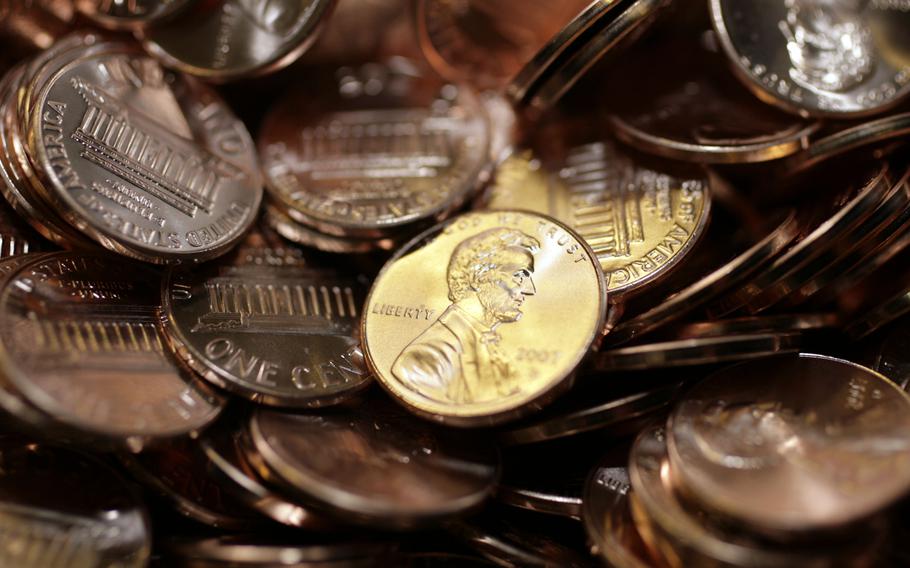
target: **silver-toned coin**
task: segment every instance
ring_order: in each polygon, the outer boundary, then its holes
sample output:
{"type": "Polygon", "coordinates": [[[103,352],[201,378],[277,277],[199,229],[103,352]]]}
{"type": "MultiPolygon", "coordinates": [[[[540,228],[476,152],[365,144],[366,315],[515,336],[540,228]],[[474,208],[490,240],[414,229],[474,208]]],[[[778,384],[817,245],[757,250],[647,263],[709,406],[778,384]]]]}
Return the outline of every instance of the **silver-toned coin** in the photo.
{"type": "Polygon", "coordinates": [[[206,472],[221,487],[247,506],[280,523],[291,526],[309,528],[326,528],[330,523],[321,516],[265,486],[245,456],[249,443],[240,428],[234,429],[234,421],[227,421],[207,430],[198,442],[198,451],[205,455],[206,463],[206,472]]]}
{"type": "Polygon", "coordinates": [[[891,505],[910,490],[910,461],[906,460],[910,443],[910,396],[884,377],[859,365],[825,356],[802,354],[746,363],[717,372],[689,391],[670,416],[667,431],[670,464],[684,490],[708,508],[757,530],[773,532],[804,532],[837,528],[870,516],[891,505]]]}
{"type": "Polygon", "coordinates": [[[791,112],[809,116],[853,117],[876,113],[896,104],[910,93],[910,53],[906,44],[910,33],[910,13],[903,2],[841,2],[786,0],[775,2],[740,2],[736,0],[710,0],[710,7],[714,26],[737,75],[762,99],[791,112]]]}
{"type": "Polygon", "coordinates": [[[151,527],[145,507],[131,485],[111,468],[96,458],[71,449],[4,436],[0,440],[0,565],[19,568],[76,567],[106,566],[120,568],[140,568],[147,565],[151,546],[151,527]]]}
{"type": "Polygon", "coordinates": [[[492,492],[499,475],[499,460],[496,450],[484,440],[437,428],[407,415],[404,411],[377,396],[353,411],[314,415],[290,414],[261,409],[255,411],[250,422],[251,450],[246,456],[267,481],[293,492],[306,504],[331,512],[345,520],[362,522],[385,528],[403,528],[459,516],[480,506],[492,492]]]}
{"type": "Polygon", "coordinates": [[[360,314],[368,286],[367,277],[346,274],[286,249],[275,249],[250,243],[230,256],[226,262],[211,263],[198,270],[170,270],[162,290],[162,308],[166,335],[176,353],[208,381],[260,403],[277,406],[315,407],[336,404],[369,385],[369,377],[359,343],[360,314]]]}
{"type": "Polygon", "coordinates": [[[129,29],[147,26],[168,18],[190,5],[191,0],[75,0],[75,6],[78,11],[95,23],[103,27],[111,29],[129,29]]]}
{"type": "Polygon", "coordinates": [[[228,0],[216,2],[194,2],[181,14],[169,22],[136,31],[146,50],[169,66],[211,81],[220,82],[267,73],[285,67],[297,59],[314,41],[318,32],[334,6],[334,0],[228,0]]]}
{"type": "Polygon", "coordinates": [[[235,534],[212,537],[172,539],[163,544],[168,561],[190,568],[230,567],[235,568],[275,568],[279,566],[293,566],[299,568],[360,568],[388,566],[396,547],[390,543],[363,541],[335,541],[301,543],[299,538],[284,538],[259,534],[235,534]]]}
{"type": "Polygon", "coordinates": [[[122,462],[131,474],[167,501],[181,514],[200,523],[222,529],[239,530],[248,530],[267,526],[267,519],[236,498],[207,474],[208,459],[199,449],[195,440],[187,437],[176,439],[136,454],[122,456],[122,462]]]}
{"type": "Polygon", "coordinates": [[[45,198],[59,209],[68,222],[106,247],[127,255],[158,263],[194,262],[220,255],[238,241],[253,221],[263,194],[253,146],[245,127],[214,93],[196,81],[164,71],[156,62],[125,45],[112,44],[107,50],[74,60],[55,73],[36,100],[29,151],[47,187],[45,198]]]}
{"type": "Polygon", "coordinates": [[[466,85],[448,85],[406,60],[394,59],[384,63],[366,64],[356,68],[315,69],[305,88],[289,94],[268,113],[259,134],[259,147],[269,192],[294,220],[331,235],[364,238],[380,238],[409,227],[444,218],[471,196],[493,164],[489,154],[489,126],[478,96],[466,85]]]}
{"type": "Polygon", "coordinates": [[[0,375],[22,399],[72,436],[107,440],[136,449],[149,441],[182,435],[202,428],[220,414],[222,399],[201,381],[191,377],[173,361],[165,349],[157,319],[160,285],[158,274],[139,264],[126,264],[120,259],[83,253],[56,253],[42,256],[15,271],[0,292],[0,313],[4,314],[0,328],[0,375]]]}

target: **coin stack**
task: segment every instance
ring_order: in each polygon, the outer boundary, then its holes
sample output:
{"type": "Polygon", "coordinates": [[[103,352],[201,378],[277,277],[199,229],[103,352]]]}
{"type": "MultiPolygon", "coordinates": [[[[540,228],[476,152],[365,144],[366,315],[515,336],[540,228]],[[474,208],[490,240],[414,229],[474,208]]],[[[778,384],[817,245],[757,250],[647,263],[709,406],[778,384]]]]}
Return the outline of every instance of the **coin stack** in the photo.
{"type": "Polygon", "coordinates": [[[461,0],[0,0],[0,422],[0,568],[92,567],[561,566],[676,567],[887,566],[910,564],[906,541],[910,479],[910,152],[910,12],[902,1],[791,0],[745,3],[732,0],[510,1],[461,0]]]}

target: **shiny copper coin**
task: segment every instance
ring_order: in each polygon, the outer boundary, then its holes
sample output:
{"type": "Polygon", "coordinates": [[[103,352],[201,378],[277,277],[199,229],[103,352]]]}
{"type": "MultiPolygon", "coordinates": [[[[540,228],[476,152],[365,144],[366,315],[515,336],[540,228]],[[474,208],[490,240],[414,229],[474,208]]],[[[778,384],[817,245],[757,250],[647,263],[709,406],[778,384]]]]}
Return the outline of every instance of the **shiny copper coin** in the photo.
{"type": "Polygon", "coordinates": [[[100,26],[111,29],[131,29],[151,25],[163,19],[170,17],[191,4],[191,0],[75,0],[76,9],[82,14],[100,26]]]}
{"type": "MultiPolygon", "coordinates": [[[[893,194],[901,188],[895,186],[887,164],[877,164],[868,169],[860,169],[858,174],[853,172],[856,181],[840,179],[833,181],[849,188],[858,187],[858,191],[842,206],[833,208],[833,213],[808,229],[803,237],[776,259],[750,282],[735,292],[709,306],[709,313],[714,317],[724,316],[744,307],[752,313],[756,313],[774,304],[800,285],[804,284],[806,276],[805,267],[824,259],[822,255],[852,231],[862,222],[870,217],[889,192],[893,194]],[[802,276],[797,282],[796,273],[802,276]]],[[[809,278],[815,273],[810,271],[809,278]]]]}
{"type": "Polygon", "coordinates": [[[464,426],[486,425],[512,419],[546,403],[570,387],[576,367],[599,340],[606,312],[606,285],[592,251],[575,232],[554,219],[533,213],[506,211],[468,212],[432,229],[405,245],[381,270],[368,297],[363,322],[363,347],[369,365],[382,385],[412,411],[433,420],[464,426]],[[573,314],[573,326],[562,326],[559,321],[568,313],[573,314]]]}
{"type": "Polygon", "coordinates": [[[241,502],[249,508],[255,510],[277,522],[290,526],[309,528],[324,528],[330,524],[325,518],[267,487],[244,456],[248,442],[242,429],[233,421],[227,421],[207,430],[198,442],[198,447],[189,450],[204,453],[206,469],[205,473],[216,485],[232,495],[234,500],[241,502]]]}
{"type": "Polygon", "coordinates": [[[185,371],[174,363],[164,347],[156,317],[160,291],[159,276],[149,269],[114,258],[81,253],[58,253],[44,256],[14,272],[0,293],[0,311],[5,316],[0,331],[0,374],[23,399],[71,433],[110,440],[136,448],[146,441],[181,435],[201,429],[218,415],[223,401],[199,380],[188,378],[185,371]]]}
{"type": "MultiPolygon", "coordinates": [[[[868,537],[867,531],[858,531],[853,534],[859,541],[843,538],[833,547],[772,546],[740,533],[723,530],[713,525],[711,516],[681,500],[677,488],[678,471],[669,466],[666,437],[663,428],[651,427],[643,431],[636,440],[629,459],[630,499],[631,512],[639,533],[649,549],[658,553],[658,562],[677,568],[699,565],[723,565],[750,568],[802,568],[813,564],[839,566],[867,565],[871,560],[870,549],[874,550],[878,543],[868,537]],[[831,561],[831,550],[837,550],[837,561],[831,561]]],[[[880,523],[875,523],[876,528],[881,529],[880,523]]]]}
{"type": "Polygon", "coordinates": [[[816,355],[803,354],[752,362],[719,371],[688,392],[672,414],[668,424],[669,461],[684,488],[711,509],[750,525],[773,531],[807,531],[837,527],[869,516],[892,504],[910,489],[910,396],[882,376],[854,363],[816,355]]]}
{"type": "Polygon", "coordinates": [[[518,106],[532,108],[532,115],[553,107],[601,58],[617,57],[649,28],[670,4],[670,0],[636,0],[628,1],[592,2],[584,14],[597,11],[597,21],[586,34],[577,39],[546,67],[542,68],[540,72],[520,73],[509,87],[509,93],[518,106]],[[529,75],[535,78],[529,82],[529,75]]]}
{"type": "Polygon", "coordinates": [[[417,0],[414,4],[416,12],[416,22],[421,48],[434,69],[449,80],[466,81],[483,89],[501,90],[547,46],[548,51],[542,63],[558,54],[569,42],[593,23],[593,18],[580,16],[591,2],[587,0],[574,0],[556,3],[540,0],[509,2],[482,0],[470,0],[466,2],[452,2],[445,0],[417,0]],[[562,31],[561,40],[554,39],[562,31]]]}
{"type": "Polygon", "coordinates": [[[359,343],[360,318],[367,287],[366,277],[342,272],[285,250],[249,243],[222,263],[212,263],[194,271],[172,270],[168,275],[161,293],[166,336],[179,356],[210,382],[255,401],[268,405],[310,407],[330,405],[349,397],[369,384],[369,377],[359,343]]]}
{"type": "Polygon", "coordinates": [[[772,3],[744,3],[733,0],[711,0],[710,5],[714,27],[738,77],[762,99],[794,113],[815,116],[851,117],[873,114],[896,104],[910,93],[910,49],[907,42],[910,28],[910,14],[902,2],[838,2],[786,0],[772,3]]]}
{"type": "Polygon", "coordinates": [[[582,503],[583,522],[588,536],[592,543],[592,552],[605,560],[612,566],[619,568],[644,568],[651,565],[648,553],[638,534],[629,508],[628,495],[631,488],[627,470],[624,463],[619,463],[617,459],[611,457],[606,459],[592,470],[586,481],[582,503]]]}
{"type": "Polygon", "coordinates": [[[757,333],[755,334],[735,334],[723,336],[662,341],[606,350],[595,355],[590,362],[591,367],[598,371],[636,370],[710,364],[764,357],[780,353],[797,352],[802,341],[799,333],[757,333]]]}
{"type": "Polygon", "coordinates": [[[266,116],[258,141],[270,195],[285,206],[285,212],[296,221],[335,236],[381,238],[409,226],[413,232],[414,226],[447,216],[469,198],[491,166],[489,151],[489,127],[478,97],[465,85],[447,85],[401,59],[384,64],[369,64],[356,68],[340,68],[331,73],[324,69],[315,70],[306,87],[287,96],[266,116]]]}
{"type": "Polygon", "coordinates": [[[360,542],[335,542],[331,539],[321,542],[300,543],[298,538],[284,538],[258,534],[241,534],[212,537],[173,539],[165,543],[166,557],[177,565],[192,568],[230,567],[235,568],[272,568],[280,566],[292,566],[300,568],[365,568],[379,566],[391,561],[395,546],[388,543],[364,541],[360,542]]]}
{"type": "Polygon", "coordinates": [[[113,566],[124,568],[142,568],[148,563],[151,545],[151,528],[147,513],[137,492],[121,475],[95,457],[67,448],[5,436],[0,439],[0,528],[0,565],[21,568],[113,566]]]}
{"type": "Polygon", "coordinates": [[[29,153],[43,179],[43,198],[59,210],[69,223],[105,247],[146,261],[162,263],[196,262],[222,254],[242,237],[253,221],[262,196],[261,181],[248,131],[213,92],[191,79],[166,73],[154,60],[141,56],[127,44],[109,44],[80,58],[78,50],[68,56],[37,96],[29,138],[29,153]]]}
{"type": "Polygon", "coordinates": [[[334,0],[226,0],[215,2],[194,2],[178,17],[150,28],[139,30],[137,34],[146,49],[166,64],[181,71],[219,82],[271,72],[286,66],[298,58],[314,41],[317,33],[334,6],[334,0]]]}
{"type": "Polygon", "coordinates": [[[136,478],[173,505],[178,512],[203,524],[223,529],[239,530],[265,526],[265,518],[236,498],[207,474],[207,458],[199,449],[196,441],[189,438],[181,438],[155,448],[122,458],[125,466],[136,478]]]}
{"type": "Polygon", "coordinates": [[[289,414],[260,409],[253,414],[250,424],[251,447],[247,457],[267,480],[292,492],[308,504],[347,520],[371,524],[383,528],[403,528],[458,516],[479,507],[493,491],[499,472],[498,455],[494,448],[481,439],[439,429],[411,417],[390,403],[376,397],[356,410],[318,415],[289,414]]]}
{"type": "Polygon", "coordinates": [[[266,225],[286,239],[294,243],[327,252],[347,254],[366,253],[378,250],[395,250],[401,243],[393,237],[381,238],[368,238],[344,237],[323,233],[299,223],[289,216],[279,204],[267,202],[264,207],[263,220],[266,225]]]}
{"type": "Polygon", "coordinates": [[[669,158],[705,163],[736,163],[769,161],[796,153],[808,146],[810,136],[820,128],[821,122],[803,120],[764,104],[758,100],[731,75],[722,56],[710,51],[696,41],[697,37],[693,34],[676,41],[662,37],[655,38],[663,41],[642,42],[613,68],[610,75],[629,77],[632,84],[609,97],[610,122],[619,138],[642,151],[669,158]],[[671,62],[666,55],[673,52],[688,52],[691,57],[671,62]],[[654,73],[635,73],[641,69],[655,69],[654,73]]]}
{"type": "Polygon", "coordinates": [[[565,537],[569,527],[574,528],[574,521],[552,517],[540,518],[530,514],[508,514],[493,508],[489,515],[453,524],[449,530],[462,539],[468,547],[472,548],[486,558],[503,566],[517,566],[545,568],[555,566],[567,568],[582,568],[590,566],[589,558],[579,550],[567,545],[565,537]]]}
{"type": "Polygon", "coordinates": [[[746,281],[764,267],[798,236],[799,225],[795,214],[788,215],[765,236],[727,262],[688,286],[674,293],[652,308],[625,321],[620,322],[611,332],[607,340],[614,345],[629,340],[677,320],[711,302],[727,291],[746,281]]]}
{"type": "Polygon", "coordinates": [[[624,293],[643,287],[665,275],[686,256],[703,233],[710,217],[711,199],[706,180],[698,178],[681,178],[671,173],[652,169],[625,154],[608,140],[576,146],[568,150],[564,159],[552,164],[544,162],[531,152],[523,152],[512,156],[500,167],[487,199],[490,209],[525,209],[551,215],[576,230],[592,249],[605,273],[609,292],[624,293]]]}

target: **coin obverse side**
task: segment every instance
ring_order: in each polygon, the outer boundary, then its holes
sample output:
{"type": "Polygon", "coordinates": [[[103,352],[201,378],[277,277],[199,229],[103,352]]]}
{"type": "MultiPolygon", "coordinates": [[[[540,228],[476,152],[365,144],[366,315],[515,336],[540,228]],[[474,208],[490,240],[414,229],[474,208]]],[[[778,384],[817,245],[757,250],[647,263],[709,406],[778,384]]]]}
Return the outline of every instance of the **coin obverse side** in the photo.
{"type": "Polygon", "coordinates": [[[412,66],[368,63],[358,68],[339,68],[334,75],[314,71],[312,83],[280,102],[265,118],[259,136],[261,160],[269,194],[285,206],[288,215],[307,225],[332,235],[353,237],[380,237],[422,221],[427,223],[446,216],[469,198],[493,163],[489,153],[490,130],[479,97],[466,85],[448,85],[412,66]]]}
{"type": "Polygon", "coordinates": [[[145,48],[170,66],[211,81],[225,81],[277,70],[293,62],[313,43],[322,25],[333,9],[336,0],[223,0],[216,2],[193,2],[188,9],[171,21],[138,32],[145,48]]]}
{"type": "Polygon", "coordinates": [[[189,262],[203,260],[219,255],[236,243],[253,221],[263,195],[254,147],[245,127],[212,91],[191,78],[164,71],[156,61],[124,47],[74,60],[54,75],[38,98],[29,143],[37,168],[48,181],[49,198],[72,225],[79,228],[110,249],[151,262],[189,262]]]}
{"type": "Polygon", "coordinates": [[[722,45],[740,78],[761,98],[786,110],[805,115],[840,117],[869,115],[894,105],[910,93],[910,53],[907,42],[910,32],[910,13],[901,2],[877,1],[867,2],[811,0],[769,0],[758,2],[740,2],[736,0],[710,0],[712,19],[722,45]]]}
{"type": "Polygon", "coordinates": [[[209,381],[255,401],[269,405],[306,407],[323,406],[343,400],[369,384],[369,376],[359,343],[359,328],[362,305],[367,291],[365,280],[310,263],[304,258],[261,247],[247,254],[242,250],[227,263],[211,264],[192,271],[172,269],[163,288],[163,306],[165,329],[178,355],[209,381]]]}
{"type": "Polygon", "coordinates": [[[494,445],[486,440],[466,437],[461,433],[442,429],[414,418],[390,402],[377,398],[353,411],[315,415],[289,414],[260,408],[252,414],[249,431],[252,447],[247,457],[269,483],[282,486],[314,506],[348,521],[363,522],[388,528],[407,528],[459,516],[477,508],[490,496],[499,477],[499,455],[494,445]]]}
{"type": "Polygon", "coordinates": [[[801,354],[745,363],[718,372],[688,392],[668,421],[668,451],[670,463],[686,490],[710,507],[734,519],[768,530],[805,531],[836,527],[869,516],[894,502],[910,489],[910,396],[881,375],[853,363],[817,355],[801,354]]]}
{"type": "Polygon", "coordinates": [[[37,444],[13,437],[0,437],[0,565],[19,568],[46,568],[50,566],[84,567],[105,566],[120,568],[140,568],[147,565],[151,546],[151,531],[148,515],[138,494],[118,473],[95,458],[77,451],[45,444],[37,444]]]}
{"type": "Polygon", "coordinates": [[[60,424],[82,433],[136,446],[134,442],[181,435],[201,429],[220,414],[222,399],[201,381],[188,377],[165,350],[157,318],[160,285],[157,273],[137,264],[125,265],[121,259],[82,253],[58,253],[42,256],[13,273],[0,294],[0,311],[4,318],[0,330],[0,372],[5,380],[21,397],[60,424]]]}
{"type": "Polygon", "coordinates": [[[574,370],[600,337],[606,310],[606,289],[603,274],[591,250],[576,233],[554,219],[532,213],[503,211],[467,213],[432,229],[408,243],[380,272],[368,297],[363,322],[363,341],[368,364],[382,385],[411,410],[432,420],[463,426],[489,425],[513,418],[547,402],[570,385],[574,370]],[[568,317],[573,325],[563,325],[568,317]]]}
{"type": "Polygon", "coordinates": [[[530,153],[515,154],[500,166],[495,183],[490,189],[488,207],[492,209],[526,209],[550,215],[573,228],[590,245],[606,275],[609,292],[627,292],[641,287],[664,275],[684,257],[699,239],[708,223],[711,202],[706,179],[683,179],[639,165],[623,154],[611,142],[596,142],[575,147],[569,151],[564,164],[548,168],[530,153]]]}

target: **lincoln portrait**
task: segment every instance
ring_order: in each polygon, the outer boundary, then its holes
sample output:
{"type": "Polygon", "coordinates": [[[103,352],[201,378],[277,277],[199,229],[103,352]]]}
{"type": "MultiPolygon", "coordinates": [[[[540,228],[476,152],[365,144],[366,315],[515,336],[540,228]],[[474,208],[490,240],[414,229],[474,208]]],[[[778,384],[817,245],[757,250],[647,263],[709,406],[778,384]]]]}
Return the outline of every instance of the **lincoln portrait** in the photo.
{"type": "Polygon", "coordinates": [[[493,228],[465,240],[454,249],[447,268],[448,299],[452,302],[427,329],[407,345],[393,363],[392,374],[406,385],[431,399],[454,403],[477,403],[519,392],[519,379],[500,343],[499,326],[520,321],[525,300],[537,292],[532,277],[534,270],[534,255],[539,249],[539,241],[516,229],[493,228]]]}

